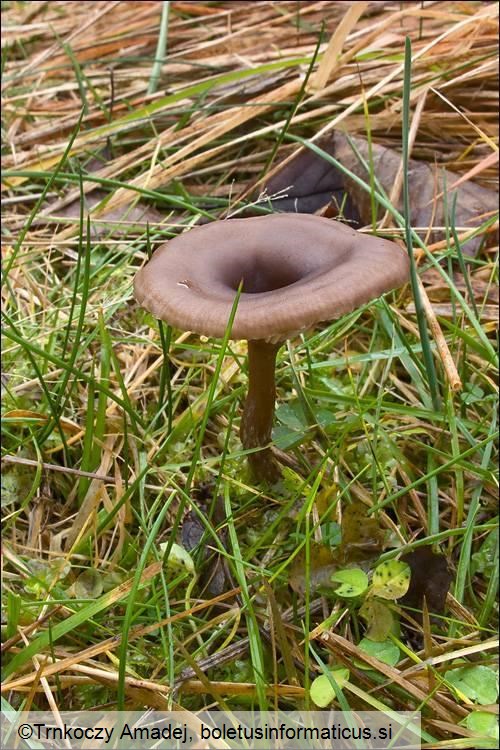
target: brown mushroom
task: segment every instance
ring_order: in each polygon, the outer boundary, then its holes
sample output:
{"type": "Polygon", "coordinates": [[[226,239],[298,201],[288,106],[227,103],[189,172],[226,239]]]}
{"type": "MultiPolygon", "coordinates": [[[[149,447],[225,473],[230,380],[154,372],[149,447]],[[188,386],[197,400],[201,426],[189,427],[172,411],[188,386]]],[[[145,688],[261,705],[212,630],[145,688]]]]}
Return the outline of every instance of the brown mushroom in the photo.
{"type": "Polygon", "coordinates": [[[275,364],[277,351],[287,338],[320,322],[337,318],[407,281],[409,272],[408,255],[395,243],[358,232],[338,222],[308,214],[275,214],[266,216],[221,221],[195,228],[162,245],[136,276],[134,283],[136,300],[151,313],[175,327],[214,337],[222,337],[226,330],[237,291],[241,282],[242,290],[231,331],[231,339],[248,339],[248,362],[249,386],[240,428],[241,441],[246,450],[258,449],[248,455],[254,479],[273,481],[279,478],[280,472],[270,447],[275,398],[275,364]]]}

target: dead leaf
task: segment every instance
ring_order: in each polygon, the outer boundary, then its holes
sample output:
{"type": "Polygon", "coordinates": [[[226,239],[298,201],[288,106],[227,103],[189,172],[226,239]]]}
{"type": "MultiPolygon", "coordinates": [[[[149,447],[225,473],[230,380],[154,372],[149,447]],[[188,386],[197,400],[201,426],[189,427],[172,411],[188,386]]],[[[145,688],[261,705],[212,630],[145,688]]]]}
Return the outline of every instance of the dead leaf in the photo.
{"type": "MultiPolygon", "coordinates": [[[[278,169],[265,185],[265,192],[270,196],[283,194],[283,197],[271,198],[270,202],[274,210],[284,212],[314,213],[326,206],[333,200],[340,208],[345,192],[345,180],[341,172],[335,168],[331,164],[308,149],[301,149],[293,159],[286,162],[282,169],[278,169]]],[[[361,225],[361,219],[349,195],[343,208],[343,215],[355,225],[361,225]]],[[[318,143],[326,151],[328,138],[318,143]]]]}
{"type": "Polygon", "coordinates": [[[313,543],[310,549],[310,568],[306,582],[306,569],[305,550],[301,551],[295,558],[290,571],[289,584],[293,590],[301,596],[305,594],[307,584],[310,591],[316,593],[322,587],[327,587],[332,590],[331,576],[339,567],[338,555],[332,549],[327,546],[313,543]]]}
{"type": "MultiPolygon", "coordinates": [[[[225,561],[222,555],[214,549],[214,540],[210,534],[206,533],[206,528],[197,513],[191,511],[185,516],[181,530],[181,538],[182,544],[187,551],[191,551],[200,544],[205,535],[204,547],[197,565],[201,589],[209,592],[212,596],[217,596],[233,586],[227,574],[225,561]]],[[[222,523],[225,517],[222,503],[218,500],[215,506],[213,522],[214,527],[222,523]]],[[[227,534],[225,527],[221,532],[217,532],[219,539],[225,548],[226,544],[227,534]]]]}
{"type": "MultiPolygon", "coordinates": [[[[116,224],[123,232],[130,232],[138,229],[143,231],[147,223],[153,224],[162,222],[163,217],[155,208],[136,201],[135,205],[129,205],[103,212],[98,219],[91,220],[91,229],[92,237],[96,238],[110,231],[110,225],[116,224]]],[[[72,219],[80,219],[80,198],[78,191],[72,190],[70,195],[56,200],[45,206],[42,216],[54,216],[72,219]]],[[[85,182],[85,175],[83,175],[83,183],[86,191],[83,197],[84,207],[84,223],[87,215],[109,194],[104,190],[94,187],[95,183],[85,182]]],[[[110,150],[106,147],[96,156],[91,158],[85,165],[85,171],[89,174],[95,174],[99,176],[100,170],[113,160],[110,150]]],[[[131,193],[131,200],[135,197],[131,193]]]]}
{"type": "MultiPolygon", "coordinates": [[[[442,555],[435,554],[430,547],[421,547],[401,557],[401,561],[405,562],[410,566],[411,572],[410,586],[407,593],[397,603],[402,605],[410,607],[422,611],[424,596],[430,613],[439,614],[444,612],[447,595],[452,577],[446,558],[442,555]]],[[[415,614],[411,615],[416,619],[415,614]]]]}
{"type": "MultiPolygon", "coordinates": [[[[341,215],[356,227],[356,222],[366,225],[372,221],[370,195],[334,166],[310,150],[306,148],[300,150],[294,158],[286,161],[282,169],[278,169],[266,183],[267,195],[274,195],[284,192],[287,197],[270,200],[275,210],[313,213],[326,208],[332,201],[340,206],[345,192],[348,197],[341,215]]],[[[455,220],[456,226],[470,228],[478,227],[487,215],[498,209],[498,194],[469,180],[465,182],[462,176],[423,161],[409,160],[410,218],[412,226],[421,229],[420,234],[425,238],[428,228],[435,227],[428,238],[428,242],[436,242],[446,237],[442,227],[446,226],[444,191],[446,185],[448,210],[452,203],[453,186],[457,194],[455,220]]],[[[346,135],[337,131],[318,140],[317,145],[340,162],[355,175],[368,182],[370,176],[353,149],[346,135]]],[[[398,151],[373,143],[372,152],[374,174],[386,193],[390,195],[401,161],[401,155],[398,151]]],[[[364,160],[368,162],[369,152],[368,140],[358,136],[350,136],[350,140],[364,160]]],[[[484,238],[477,237],[464,242],[463,252],[475,256],[484,238]]],[[[402,212],[402,195],[396,208],[402,212]]],[[[380,218],[383,212],[380,207],[380,218]]]]}
{"type": "MultiPolygon", "coordinates": [[[[424,228],[420,233],[425,236],[429,227],[444,227],[449,223],[445,214],[445,207],[451,208],[453,193],[451,186],[459,180],[460,176],[443,168],[420,161],[410,160],[409,165],[410,220],[413,227],[424,228]],[[442,201],[446,188],[446,201],[442,201]]],[[[469,181],[456,186],[457,199],[455,217],[455,225],[459,227],[473,228],[480,225],[488,212],[495,212],[498,207],[498,194],[473,182],[469,181]]],[[[401,162],[401,154],[393,149],[386,148],[377,144],[372,144],[374,174],[384,189],[389,195],[401,162]]],[[[335,137],[335,157],[346,167],[356,175],[366,180],[369,176],[351,147],[346,136],[336,132],[335,137]]],[[[356,185],[352,179],[346,178],[346,189],[353,200],[365,224],[371,222],[371,207],[369,194],[356,185]]],[[[465,243],[462,250],[467,254],[475,256],[484,238],[476,237],[465,243]]],[[[367,161],[369,153],[368,141],[354,136],[351,140],[363,158],[367,161]]],[[[428,241],[437,242],[445,237],[444,229],[431,230],[428,241]]],[[[402,194],[397,205],[398,210],[402,211],[402,194]]]]}
{"type": "MultiPolygon", "coordinates": [[[[102,213],[99,218],[91,220],[91,231],[93,239],[110,231],[110,225],[117,225],[116,228],[124,233],[139,229],[143,231],[147,223],[154,224],[160,223],[163,218],[161,214],[153,208],[142,204],[122,207],[102,213]]],[[[64,206],[60,207],[48,205],[45,215],[75,219],[79,219],[80,213],[80,198],[64,206]]],[[[107,192],[97,189],[84,196],[84,223],[86,219],[86,215],[91,212],[94,207],[106,197],[107,192]]]]}
{"type": "Polygon", "coordinates": [[[361,501],[354,501],[343,510],[341,526],[342,541],[340,547],[340,558],[343,564],[376,559],[384,548],[387,534],[385,530],[381,528],[378,519],[372,516],[368,516],[368,508],[361,501]]]}

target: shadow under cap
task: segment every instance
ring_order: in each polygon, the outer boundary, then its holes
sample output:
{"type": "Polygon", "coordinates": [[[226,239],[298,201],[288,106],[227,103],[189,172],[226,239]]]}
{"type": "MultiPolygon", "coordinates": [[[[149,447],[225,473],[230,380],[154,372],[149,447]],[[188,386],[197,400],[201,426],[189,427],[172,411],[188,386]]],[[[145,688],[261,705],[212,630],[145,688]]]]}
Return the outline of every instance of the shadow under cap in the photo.
{"type": "Polygon", "coordinates": [[[136,275],[134,283],[136,300],[155,316],[178,328],[218,338],[224,336],[239,283],[244,282],[231,333],[233,339],[280,340],[322,321],[334,319],[403,284],[408,280],[409,260],[406,252],[393,242],[360,233],[338,222],[307,214],[274,214],[268,216],[226,220],[195,228],[160,246],[146,266],[136,275]]]}

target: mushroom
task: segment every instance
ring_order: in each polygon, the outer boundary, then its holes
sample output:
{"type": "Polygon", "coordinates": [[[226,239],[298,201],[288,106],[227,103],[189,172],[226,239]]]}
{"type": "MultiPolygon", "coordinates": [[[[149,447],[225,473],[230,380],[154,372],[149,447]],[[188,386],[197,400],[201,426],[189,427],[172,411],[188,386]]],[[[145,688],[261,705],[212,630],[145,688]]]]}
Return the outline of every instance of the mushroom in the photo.
{"type": "Polygon", "coordinates": [[[232,339],[248,339],[248,392],[241,421],[240,435],[243,449],[253,451],[247,456],[255,480],[277,481],[281,474],[270,446],[275,404],[275,366],[277,351],[287,338],[320,322],[337,318],[407,281],[409,273],[409,255],[395,243],[358,232],[338,222],[308,214],[273,214],[268,216],[219,221],[192,229],[161,246],[134,278],[135,298],[152,314],[177,328],[212,337],[222,337],[226,330],[237,291],[242,283],[241,292],[230,335],[232,339]]]}

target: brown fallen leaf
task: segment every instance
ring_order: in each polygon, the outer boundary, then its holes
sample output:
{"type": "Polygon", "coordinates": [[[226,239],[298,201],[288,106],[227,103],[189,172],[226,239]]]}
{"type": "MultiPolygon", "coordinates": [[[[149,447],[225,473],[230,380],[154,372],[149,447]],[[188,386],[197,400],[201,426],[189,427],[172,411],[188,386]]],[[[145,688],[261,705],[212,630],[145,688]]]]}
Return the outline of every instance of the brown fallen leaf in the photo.
{"type": "Polygon", "coordinates": [[[374,516],[368,516],[368,507],[359,501],[354,501],[346,507],[342,514],[341,531],[342,540],[339,552],[340,561],[342,564],[355,562],[370,561],[376,559],[384,549],[387,535],[387,531],[380,526],[379,519],[374,516]]]}
{"type": "MultiPolygon", "coordinates": [[[[148,222],[151,224],[160,223],[164,217],[153,207],[138,202],[134,205],[124,206],[104,212],[98,219],[91,219],[91,234],[94,239],[110,232],[110,225],[117,225],[116,229],[124,233],[136,230],[144,230],[148,222]]],[[[69,200],[68,195],[46,205],[41,216],[53,216],[72,219],[80,219],[80,197],[69,200]]],[[[109,194],[105,191],[92,186],[90,190],[84,194],[84,223],[88,213],[109,194]]],[[[97,157],[92,157],[85,166],[87,174],[98,174],[100,169],[111,160],[111,152],[106,146],[97,157]]],[[[131,202],[135,196],[131,192],[131,202]]]]}
{"type": "MultiPolygon", "coordinates": [[[[112,226],[124,234],[138,229],[144,231],[147,223],[156,224],[163,220],[163,216],[154,208],[140,204],[118,208],[102,214],[98,219],[91,219],[91,232],[93,239],[109,232],[112,226]]],[[[80,201],[79,199],[54,210],[49,204],[44,215],[74,219],[78,219],[80,215],[80,201]]],[[[95,189],[84,197],[84,223],[87,215],[101,201],[106,197],[107,193],[99,189],[95,189]]]]}
{"type": "MultiPolygon", "coordinates": [[[[222,555],[213,549],[214,541],[210,534],[206,534],[205,539],[205,545],[202,552],[202,561],[199,572],[199,576],[201,588],[212,595],[217,596],[230,588],[232,584],[227,573],[225,561],[222,555]]],[[[201,541],[205,535],[206,528],[196,512],[190,511],[185,517],[182,524],[181,533],[182,544],[187,551],[193,550],[201,541]]],[[[222,501],[216,501],[213,522],[215,526],[219,525],[225,518],[222,501]]],[[[227,533],[225,527],[218,535],[222,544],[226,547],[227,533]]]]}
{"type": "MultiPolygon", "coordinates": [[[[423,606],[424,596],[426,601],[428,610],[432,614],[440,614],[444,612],[447,595],[452,578],[446,557],[433,552],[430,547],[421,547],[401,557],[401,560],[409,565],[411,569],[410,587],[404,597],[399,600],[399,604],[421,610],[423,606]]],[[[413,612],[412,616],[416,619],[413,612]]]]}
{"type": "MultiPolygon", "coordinates": [[[[275,211],[288,212],[314,213],[330,204],[333,200],[340,207],[345,195],[345,180],[343,174],[327,161],[308,149],[300,149],[291,160],[286,160],[282,168],[278,167],[265,184],[265,193],[270,196],[284,196],[269,199],[275,211]]],[[[361,218],[351,198],[347,195],[342,215],[356,226],[361,224],[361,218]]],[[[318,142],[318,146],[334,156],[333,140],[329,137],[318,142]]]]}
{"type": "MultiPolygon", "coordinates": [[[[308,588],[315,596],[322,587],[332,588],[331,579],[331,575],[339,568],[338,553],[325,545],[313,543],[310,549],[310,558],[309,575],[307,581],[308,588]]],[[[305,552],[301,552],[295,558],[290,571],[289,580],[289,585],[295,592],[301,596],[305,595],[306,587],[306,573],[305,552]]]]}
{"type": "MultiPolygon", "coordinates": [[[[278,168],[264,186],[268,195],[275,195],[284,191],[287,197],[270,200],[276,210],[312,213],[325,208],[332,202],[341,205],[345,193],[347,198],[341,215],[356,226],[356,222],[366,225],[372,221],[370,195],[337,168],[310,150],[306,148],[300,150],[295,157],[285,162],[282,169],[278,168]]],[[[411,160],[409,165],[410,215],[411,224],[430,242],[436,242],[444,238],[446,225],[445,206],[451,207],[453,192],[450,188],[455,185],[457,196],[455,219],[456,226],[470,228],[478,227],[498,206],[498,193],[470,181],[462,181],[460,175],[421,161],[411,160]],[[446,184],[447,192],[446,201],[442,200],[446,184]]],[[[365,182],[369,182],[369,176],[362,160],[369,161],[369,146],[367,140],[358,136],[347,136],[337,131],[318,140],[317,145],[340,162],[346,168],[365,182]],[[361,160],[353,149],[351,143],[362,158],[361,160]]],[[[373,172],[386,193],[390,195],[401,161],[401,153],[372,142],[373,172]]],[[[475,237],[464,243],[463,252],[469,255],[476,255],[483,237],[475,237]]],[[[402,212],[402,195],[396,208],[402,212]]],[[[380,206],[379,219],[384,214],[380,206]]]]}

